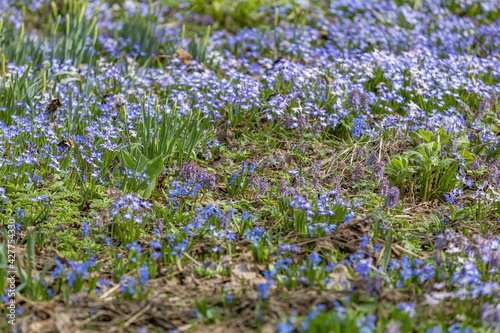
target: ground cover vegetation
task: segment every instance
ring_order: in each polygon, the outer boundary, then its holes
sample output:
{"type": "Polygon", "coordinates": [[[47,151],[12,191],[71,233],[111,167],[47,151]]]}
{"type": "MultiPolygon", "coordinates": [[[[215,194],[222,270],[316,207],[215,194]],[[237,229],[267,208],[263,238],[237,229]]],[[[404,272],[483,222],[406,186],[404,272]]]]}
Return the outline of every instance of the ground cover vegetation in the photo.
{"type": "Polygon", "coordinates": [[[7,268],[16,266],[16,323],[13,327],[3,315],[0,319],[0,330],[6,332],[209,332],[493,332],[500,329],[500,234],[500,140],[500,4],[494,0],[269,1],[265,0],[179,1],[0,0],[0,272],[2,314],[9,305],[7,268]],[[15,221],[16,259],[8,257],[9,221],[15,221]]]}

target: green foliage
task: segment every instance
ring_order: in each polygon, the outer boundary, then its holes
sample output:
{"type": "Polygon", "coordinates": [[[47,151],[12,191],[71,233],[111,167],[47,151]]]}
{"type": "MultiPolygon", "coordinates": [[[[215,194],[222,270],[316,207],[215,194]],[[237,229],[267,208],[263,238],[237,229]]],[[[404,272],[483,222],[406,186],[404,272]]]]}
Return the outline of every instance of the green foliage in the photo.
{"type": "Polygon", "coordinates": [[[196,316],[205,323],[212,323],[216,320],[221,318],[221,317],[217,310],[213,308],[213,306],[207,303],[208,302],[204,299],[201,301],[195,301],[196,316]]]}
{"type": "Polygon", "coordinates": [[[270,238],[269,234],[265,233],[253,244],[248,247],[252,251],[253,258],[256,263],[263,263],[267,261],[270,255],[273,251],[273,247],[271,238],[270,238]]]}
{"type": "Polygon", "coordinates": [[[209,118],[200,119],[200,114],[190,114],[183,117],[177,115],[175,104],[172,112],[168,113],[159,107],[156,102],[153,112],[146,110],[144,97],[141,102],[141,114],[142,118],[138,130],[138,134],[142,141],[140,147],[140,153],[149,159],[160,157],[164,164],[171,158],[175,158],[179,167],[183,161],[187,161],[192,158],[193,153],[196,146],[202,146],[209,138],[205,133],[209,125],[209,118]]]}
{"type": "Polygon", "coordinates": [[[251,171],[243,169],[229,177],[225,173],[223,177],[224,178],[224,182],[226,186],[226,190],[230,197],[234,198],[233,197],[244,192],[248,187],[250,179],[251,171]]]}
{"type": "Polygon", "coordinates": [[[382,270],[386,270],[389,264],[390,257],[392,250],[392,233],[390,230],[387,235],[385,247],[383,255],[382,264],[382,270]]]}
{"type": "MultiPolygon", "coordinates": [[[[10,76],[9,80],[2,79],[0,85],[0,103],[5,109],[0,114],[0,120],[4,122],[7,125],[12,125],[13,121],[12,115],[20,116],[25,113],[25,108],[18,108],[16,103],[23,102],[32,108],[34,107],[33,98],[41,91],[43,82],[42,78],[45,72],[47,67],[37,75],[30,76],[30,70],[34,62],[30,62],[26,71],[22,75],[16,74],[10,76]]],[[[2,74],[5,79],[5,58],[2,54],[2,74]]]]}
{"type": "Polygon", "coordinates": [[[17,65],[23,65],[29,62],[28,60],[32,61],[34,64],[38,64],[44,56],[44,46],[45,42],[43,38],[31,38],[25,35],[25,29],[23,24],[20,31],[16,31],[13,24],[10,22],[5,22],[0,19],[0,52],[5,55],[6,60],[17,65]]]}
{"type": "Polygon", "coordinates": [[[252,216],[248,216],[247,218],[243,218],[243,215],[240,222],[237,226],[238,234],[239,236],[243,236],[246,230],[252,230],[253,226],[253,220],[252,216]]]}
{"type": "Polygon", "coordinates": [[[145,156],[138,150],[134,149],[131,154],[122,150],[119,155],[121,166],[126,169],[121,176],[119,173],[120,168],[115,168],[115,179],[123,178],[123,180],[121,188],[124,193],[136,192],[140,196],[144,198],[149,198],[156,185],[156,179],[163,170],[163,163],[162,156],[150,159],[145,156]],[[143,174],[139,176],[137,173],[143,174]]]}
{"type": "Polygon", "coordinates": [[[120,32],[120,37],[130,40],[128,44],[132,46],[136,45],[140,45],[140,50],[149,55],[157,53],[160,47],[159,41],[155,33],[156,29],[156,26],[150,18],[143,16],[136,12],[132,17],[125,16],[124,18],[122,30],[120,32]]]}
{"type": "Polygon", "coordinates": [[[190,0],[190,10],[206,15],[211,15],[218,24],[227,28],[231,27],[231,21],[241,27],[250,26],[254,26],[260,23],[264,13],[259,12],[259,8],[267,2],[264,0],[251,0],[239,1],[233,0],[229,1],[221,0],[216,0],[208,2],[201,0],[190,0]]]}
{"type": "Polygon", "coordinates": [[[52,53],[51,55],[52,59],[65,60],[71,59],[74,66],[77,67],[85,60],[90,59],[90,54],[88,51],[87,41],[88,37],[92,41],[92,45],[95,45],[98,31],[96,24],[97,20],[96,16],[99,9],[95,11],[91,18],[87,19],[84,14],[86,5],[83,5],[79,10],[78,14],[72,14],[68,13],[64,16],[64,20],[60,15],[57,16],[52,33],[52,53]],[[64,34],[62,38],[58,35],[60,24],[64,34]]]}
{"type": "MultiPolygon", "coordinates": [[[[190,43],[188,45],[187,50],[192,56],[195,59],[199,62],[202,63],[206,62],[206,55],[208,43],[208,39],[210,34],[211,28],[209,25],[206,29],[206,30],[204,38],[200,41],[196,41],[196,35],[195,37],[191,39],[190,43]]],[[[182,36],[184,36],[185,32],[185,25],[183,25],[182,30],[182,36]]]]}
{"type": "Polygon", "coordinates": [[[401,155],[398,155],[393,158],[388,165],[385,170],[388,173],[390,182],[397,186],[401,187],[407,182],[411,175],[415,174],[417,171],[416,167],[411,167],[411,159],[408,155],[410,154],[405,154],[401,155]]]}
{"type": "MultiPolygon", "coordinates": [[[[421,188],[420,192],[422,200],[426,201],[433,196],[439,197],[453,189],[457,181],[455,178],[455,173],[458,169],[458,159],[443,156],[443,146],[449,143],[451,135],[446,133],[441,127],[435,134],[423,130],[417,131],[416,136],[424,142],[413,149],[408,151],[400,155],[395,156],[386,167],[386,171],[389,175],[389,180],[395,185],[403,189],[405,184],[416,176],[421,188]]],[[[466,161],[470,161],[473,157],[467,149],[468,144],[462,136],[458,141],[457,147],[459,152],[466,161]]]]}

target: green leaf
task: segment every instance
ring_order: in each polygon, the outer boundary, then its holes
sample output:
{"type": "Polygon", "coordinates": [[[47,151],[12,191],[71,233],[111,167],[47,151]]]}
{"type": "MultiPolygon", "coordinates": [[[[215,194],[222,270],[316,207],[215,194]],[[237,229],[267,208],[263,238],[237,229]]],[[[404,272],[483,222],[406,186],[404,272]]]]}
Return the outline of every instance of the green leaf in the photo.
{"type": "Polygon", "coordinates": [[[123,166],[129,169],[133,170],[135,166],[135,164],[129,154],[122,150],[121,152],[120,150],[120,159],[123,166]]]}
{"type": "Polygon", "coordinates": [[[389,231],[388,235],[387,236],[386,243],[383,255],[382,268],[382,270],[386,270],[388,266],[392,249],[392,231],[389,231]]]}
{"type": "Polygon", "coordinates": [[[393,163],[395,167],[399,170],[403,170],[404,168],[403,164],[396,156],[393,160],[393,163]]]}
{"type": "Polygon", "coordinates": [[[469,138],[468,138],[467,134],[464,133],[458,137],[457,140],[457,149],[459,150],[463,150],[468,148],[470,144],[469,138]]]}
{"type": "Polygon", "coordinates": [[[138,190],[137,192],[139,196],[145,199],[147,199],[150,197],[156,186],[156,178],[153,182],[152,180],[150,184],[149,184],[143,189],[138,190]]]}
{"type": "Polygon", "coordinates": [[[426,141],[428,144],[431,140],[432,138],[432,133],[428,131],[423,130],[419,130],[416,135],[426,141]]]}
{"type": "Polygon", "coordinates": [[[439,143],[442,145],[446,145],[448,143],[449,139],[451,136],[451,134],[447,134],[443,127],[442,126],[439,130],[439,143]]]}
{"type": "Polygon", "coordinates": [[[61,81],[62,86],[63,85],[67,83],[75,81],[80,81],[81,83],[81,80],[79,78],[75,77],[68,77],[70,78],[66,78],[61,81]]]}
{"type": "Polygon", "coordinates": [[[149,180],[153,180],[154,179],[163,171],[163,161],[161,157],[161,156],[156,157],[156,158],[149,162],[149,166],[147,167],[146,172],[149,176],[149,180]]]}
{"type": "Polygon", "coordinates": [[[460,153],[468,164],[473,162],[472,161],[475,159],[475,156],[467,150],[463,150],[465,151],[460,151],[460,153]]]}
{"type": "Polygon", "coordinates": [[[436,166],[437,169],[441,169],[446,167],[455,161],[453,160],[455,159],[447,158],[446,159],[439,161],[436,166]]]}

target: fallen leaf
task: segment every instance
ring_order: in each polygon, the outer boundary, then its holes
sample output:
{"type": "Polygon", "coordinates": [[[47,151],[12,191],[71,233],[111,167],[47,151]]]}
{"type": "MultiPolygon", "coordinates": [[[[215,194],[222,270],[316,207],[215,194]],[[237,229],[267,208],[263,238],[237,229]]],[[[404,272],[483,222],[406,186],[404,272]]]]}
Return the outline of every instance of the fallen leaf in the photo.
{"type": "Polygon", "coordinates": [[[214,200],[216,201],[208,200],[203,200],[199,202],[202,206],[206,206],[210,204],[213,204],[215,206],[219,206],[220,202],[220,200],[214,200]]]}
{"type": "Polygon", "coordinates": [[[107,194],[108,198],[113,199],[117,199],[121,197],[123,193],[119,190],[116,189],[111,186],[109,186],[107,190],[107,194]]]}
{"type": "Polygon", "coordinates": [[[191,65],[191,60],[193,59],[192,55],[188,52],[182,49],[177,49],[174,55],[177,58],[185,65],[191,65]]]}
{"type": "Polygon", "coordinates": [[[68,314],[60,313],[56,316],[55,323],[56,331],[59,333],[67,333],[71,332],[72,325],[71,323],[71,319],[68,314]]]}
{"type": "Polygon", "coordinates": [[[248,269],[247,265],[244,263],[238,263],[238,264],[234,266],[231,272],[234,275],[240,279],[251,280],[256,278],[257,274],[254,272],[248,269]]]}
{"type": "Polygon", "coordinates": [[[347,268],[344,264],[340,264],[335,267],[334,271],[329,274],[330,281],[326,286],[327,290],[330,290],[334,289],[340,291],[350,290],[350,284],[348,280],[351,277],[347,268]]]}
{"type": "Polygon", "coordinates": [[[47,319],[49,320],[40,321],[31,323],[30,325],[22,325],[21,328],[23,333],[36,332],[41,333],[45,333],[54,332],[54,319],[52,318],[47,319]]]}

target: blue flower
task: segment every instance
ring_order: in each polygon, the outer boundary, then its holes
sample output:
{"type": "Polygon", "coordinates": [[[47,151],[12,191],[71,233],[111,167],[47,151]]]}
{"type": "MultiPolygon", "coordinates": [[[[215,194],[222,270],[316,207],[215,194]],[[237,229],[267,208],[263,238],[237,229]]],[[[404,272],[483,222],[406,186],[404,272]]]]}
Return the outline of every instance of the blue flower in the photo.
{"type": "Polygon", "coordinates": [[[149,279],[150,273],[147,265],[145,264],[139,268],[139,282],[142,284],[146,284],[149,279]]]}
{"type": "Polygon", "coordinates": [[[90,228],[88,222],[84,221],[82,223],[82,234],[84,237],[88,237],[89,236],[90,228]]]}
{"type": "Polygon", "coordinates": [[[309,259],[311,261],[312,265],[313,269],[314,268],[319,264],[320,264],[322,260],[318,254],[317,252],[314,252],[310,254],[309,259]]]}

